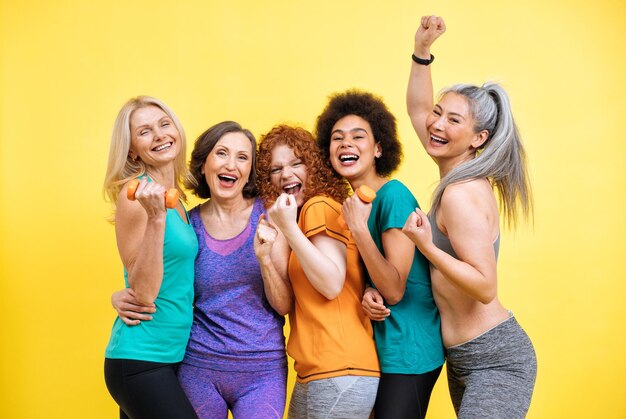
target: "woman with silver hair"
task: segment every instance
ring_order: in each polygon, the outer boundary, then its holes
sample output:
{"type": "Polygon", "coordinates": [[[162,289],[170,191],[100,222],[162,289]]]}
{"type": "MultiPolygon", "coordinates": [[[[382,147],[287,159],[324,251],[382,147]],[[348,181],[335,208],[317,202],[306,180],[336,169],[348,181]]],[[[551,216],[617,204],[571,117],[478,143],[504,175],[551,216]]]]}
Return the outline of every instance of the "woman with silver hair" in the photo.
{"type": "Polygon", "coordinates": [[[524,149],[514,121],[508,97],[502,86],[489,82],[482,86],[458,85],[445,89],[437,104],[433,103],[432,84],[429,64],[434,60],[429,47],[445,30],[445,23],[440,17],[424,16],[416,33],[412,67],[407,92],[407,108],[413,125],[426,151],[438,165],[441,180],[434,193],[432,206],[428,216],[418,209],[410,215],[403,230],[430,262],[433,293],[441,315],[442,335],[446,353],[449,388],[456,413],[460,417],[520,418],[525,416],[531,400],[536,376],[536,358],[532,343],[511,312],[504,307],[497,297],[497,260],[500,237],[498,205],[494,189],[498,192],[502,213],[508,226],[516,226],[519,213],[526,219],[532,211],[531,190],[526,168],[524,149]]]}

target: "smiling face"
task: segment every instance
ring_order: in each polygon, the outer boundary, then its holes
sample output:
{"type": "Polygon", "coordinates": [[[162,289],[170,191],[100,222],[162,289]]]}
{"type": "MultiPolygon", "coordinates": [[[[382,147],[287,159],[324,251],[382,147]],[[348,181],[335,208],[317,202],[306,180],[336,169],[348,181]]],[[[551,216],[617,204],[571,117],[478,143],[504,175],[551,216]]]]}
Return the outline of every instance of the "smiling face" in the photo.
{"type": "Polygon", "coordinates": [[[455,165],[474,156],[477,148],[485,142],[489,133],[485,130],[476,133],[474,129],[475,121],[471,113],[469,102],[464,96],[450,91],[442,97],[440,101],[426,119],[426,125],[430,138],[426,146],[426,150],[430,156],[438,160],[444,159],[453,161],[455,165]]]}
{"type": "Polygon", "coordinates": [[[249,179],[251,173],[252,163],[252,144],[249,138],[244,134],[240,132],[232,132],[226,134],[220,138],[208,155],[202,168],[202,172],[204,175],[210,191],[213,198],[229,198],[242,197],[242,191],[249,179]]]}
{"type": "Polygon", "coordinates": [[[371,176],[377,176],[375,166],[375,158],[379,156],[382,151],[379,143],[376,142],[370,124],[364,119],[355,115],[348,115],[338,120],[334,125],[331,131],[331,135],[329,151],[331,163],[335,171],[352,183],[358,180],[364,180],[371,176]]]}
{"type": "Polygon", "coordinates": [[[174,123],[168,115],[160,108],[156,106],[147,106],[136,109],[131,115],[130,120],[131,143],[129,155],[132,159],[140,159],[147,165],[155,167],[164,165],[173,161],[178,154],[180,147],[180,135],[174,123]]]}
{"type": "Polygon", "coordinates": [[[293,149],[285,144],[278,144],[273,148],[271,153],[270,180],[272,184],[281,191],[290,194],[294,196],[298,207],[301,207],[304,203],[304,196],[305,188],[308,172],[307,168],[302,159],[296,156],[293,149]]]}

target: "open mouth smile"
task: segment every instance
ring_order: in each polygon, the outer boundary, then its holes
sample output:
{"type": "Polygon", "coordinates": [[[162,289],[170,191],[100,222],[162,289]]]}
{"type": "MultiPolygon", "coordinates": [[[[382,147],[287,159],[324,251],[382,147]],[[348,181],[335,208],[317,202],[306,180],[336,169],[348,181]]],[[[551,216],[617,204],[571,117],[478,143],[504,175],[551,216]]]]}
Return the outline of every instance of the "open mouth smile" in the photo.
{"type": "Polygon", "coordinates": [[[338,158],[341,163],[351,163],[356,162],[359,158],[359,156],[355,154],[349,153],[351,154],[341,154],[338,158]]]}
{"type": "Polygon", "coordinates": [[[298,182],[291,182],[283,186],[283,191],[288,194],[294,195],[298,193],[301,189],[302,184],[298,182]]]}
{"type": "Polygon", "coordinates": [[[220,174],[219,176],[218,174],[218,179],[224,184],[232,186],[238,179],[237,177],[232,175],[228,175],[220,174]]]}
{"type": "Polygon", "coordinates": [[[431,134],[430,137],[431,140],[439,144],[447,144],[448,142],[448,141],[440,137],[435,136],[431,134]]]}
{"type": "Polygon", "coordinates": [[[170,148],[173,144],[173,142],[169,142],[162,144],[153,148],[152,151],[159,152],[170,148]]]}

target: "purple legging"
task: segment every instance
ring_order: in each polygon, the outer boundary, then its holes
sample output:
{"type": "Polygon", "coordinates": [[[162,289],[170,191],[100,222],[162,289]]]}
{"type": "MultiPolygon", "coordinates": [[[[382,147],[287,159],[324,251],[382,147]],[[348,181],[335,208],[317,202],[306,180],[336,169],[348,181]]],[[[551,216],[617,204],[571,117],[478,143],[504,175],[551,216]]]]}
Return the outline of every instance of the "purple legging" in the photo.
{"type": "Polygon", "coordinates": [[[182,387],[200,419],[226,419],[230,409],[234,418],[281,419],[285,410],[286,395],[287,367],[283,368],[260,372],[244,372],[218,371],[182,363],[178,371],[178,378],[182,387]]]}

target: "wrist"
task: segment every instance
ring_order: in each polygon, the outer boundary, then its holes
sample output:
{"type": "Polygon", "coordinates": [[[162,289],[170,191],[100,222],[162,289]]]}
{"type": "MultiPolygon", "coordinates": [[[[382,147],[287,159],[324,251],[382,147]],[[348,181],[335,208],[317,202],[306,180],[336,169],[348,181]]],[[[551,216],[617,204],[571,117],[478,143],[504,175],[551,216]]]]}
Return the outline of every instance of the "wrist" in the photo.
{"type": "Polygon", "coordinates": [[[158,225],[165,224],[166,218],[166,213],[164,210],[163,212],[149,213],[148,216],[148,223],[151,224],[158,225]]]}
{"type": "Polygon", "coordinates": [[[288,222],[286,225],[278,226],[280,231],[281,231],[286,240],[290,243],[298,235],[302,232],[298,226],[298,225],[295,221],[293,222],[288,222]]]}
{"type": "Polygon", "coordinates": [[[271,265],[272,261],[271,257],[268,253],[267,255],[256,255],[258,261],[261,266],[267,266],[271,265]]]}
{"type": "Polygon", "coordinates": [[[430,49],[430,45],[426,44],[422,42],[416,42],[414,45],[414,49],[413,53],[417,56],[421,58],[426,58],[430,57],[431,52],[430,49]]]}
{"type": "Polygon", "coordinates": [[[418,250],[422,253],[423,256],[430,260],[433,255],[434,251],[436,251],[437,247],[431,242],[429,243],[425,243],[418,246],[418,250]]]}
{"type": "Polygon", "coordinates": [[[417,64],[427,66],[431,64],[434,60],[435,59],[434,55],[430,54],[431,53],[425,54],[419,54],[413,53],[412,56],[412,60],[417,64]]]}
{"type": "Polygon", "coordinates": [[[357,240],[362,239],[365,235],[369,236],[371,234],[370,233],[366,223],[361,224],[359,223],[351,228],[351,232],[354,239],[357,240]]]}

